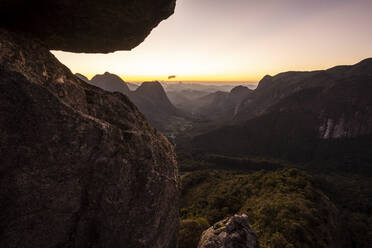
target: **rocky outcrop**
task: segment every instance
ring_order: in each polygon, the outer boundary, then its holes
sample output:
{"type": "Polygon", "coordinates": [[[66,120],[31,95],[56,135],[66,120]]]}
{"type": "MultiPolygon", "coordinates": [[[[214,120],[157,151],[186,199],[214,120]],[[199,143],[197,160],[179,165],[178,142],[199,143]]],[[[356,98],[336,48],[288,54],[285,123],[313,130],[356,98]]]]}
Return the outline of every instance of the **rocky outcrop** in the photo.
{"type": "Polygon", "coordinates": [[[174,12],[175,4],[175,0],[119,0],[94,1],[88,0],[55,0],[51,1],[39,0],[30,1],[24,0],[0,0],[0,27],[27,34],[31,37],[41,41],[50,49],[77,52],[98,52],[103,53],[112,52],[118,50],[129,50],[140,44],[149,34],[153,28],[157,26],[159,22],[169,17],[174,12]]]}
{"type": "Polygon", "coordinates": [[[198,248],[259,248],[259,244],[257,236],[249,224],[248,217],[244,215],[237,215],[223,220],[215,224],[207,230],[203,232],[201,239],[198,245],[198,248]]]}
{"type": "MultiPolygon", "coordinates": [[[[174,247],[176,243],[176,236],[178,224],[178,173],[175,155],[171,144],[158,132],[147,123],[144,117],[132,103],[123,94],[107,92],[86,83],[75,76],[47,50],[57,44],[58,48],[72,50],[79,47],[64,46],[72,36],[67,38],[61,43],[59,36],[55,38],[56,43],[46,41],[47,45],[31,40],[29,36],[0,29],[0,223],[0,247],[22,247],[27,248],[42,247],[174,247]]],[[[105,46],[93,46],[103,50],[105,46]]],[[[72,8],[64,11],[76,11],[72,8]]],[[[46,34],[51,34],[46,27],[46,34]]],[[[53,17],[49,22],[54,23],[53,17]]]]}

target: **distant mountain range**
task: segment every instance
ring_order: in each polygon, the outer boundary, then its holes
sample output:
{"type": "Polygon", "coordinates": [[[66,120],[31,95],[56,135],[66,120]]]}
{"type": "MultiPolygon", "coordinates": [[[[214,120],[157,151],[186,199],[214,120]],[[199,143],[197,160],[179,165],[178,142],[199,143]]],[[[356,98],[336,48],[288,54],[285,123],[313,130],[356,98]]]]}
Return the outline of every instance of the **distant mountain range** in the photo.
{"type": "Polygon", "coordinates": [[[256,84],[252,83],[238,83],[240,84],[234,83],[212,83],[214,82],[204,83],[184,82],[172,83],[164,82],[163,85],[167,93],[170,92],[180,92],[195,91],[209,93],[213,93],[217,91],[221,91],[228,92],[238,85],[241,84],[247,87],[254,88],[256,87],[256,84]]]}
{"type": "Polygon", "coordinates": [[[189,90],[175,91],[171,91],[167,92],[170,99],[177,107],[189,113],[195,117],[203,118],[209,120],[229,121],[233,118],[241,102],[254,91],[245,86],[241,86],[236,86],[229,91],[222,91],[218,90],[211,93],[205,91],[189,90]]]}
{"type": "Polygon", "coordinates": [[[139,109],[145,116],[150,123],[155,127],[166,134],[174,132],[178,127],[174,127],[172,120],[179,118],[185,118],[186,115],[172,104],[168,98],[162,86],[159,82],[145,82],[138,86],[134,84],[131,84],[131,89],[135,88],[135,90],[130,89],[127,82],[123,81],[119,76],[107,72],[100,75],[95,75],[91,80],[80,74],[75,74],[77,77],[90,84],[110,92],[119,92],[127,96],[139,109]]]}
{"type": "Polygon", "coordinates": [[[254,91],[244,86],[238,86],[234,88],[229,92],[223,92],[219,91],[214,93],[212,93],[199,99],[200,106],[199,113],[212,119],[216,120],[218,119],[228,121],[235,116],[240,106],[241,102],[245,99],[249,98],[249,97],[254,91]]]}
{"type": "MultiPolygon", "coordinates": [[[[358,161],[369,161],[372,156],[368,150],[372,145],[372,59],[366,59],[353,66],[338,66],[324,71],[302,72],[289,72],[281,73],[275,76],[265,76],[260,82],[257,88],[246,97],[237,108],[235,117],[230,125],[224,126],[197,136],[193,140],[193,149],[197,151],[235,155],[269,155],[275,157],[297,161],[306,161],[318,159],[332,159],[345,161],[349,158],[354,158],[353,166],[357,166],[358,161]]],[[[339,166],[349,166],[345,163],[339,166]]]]}

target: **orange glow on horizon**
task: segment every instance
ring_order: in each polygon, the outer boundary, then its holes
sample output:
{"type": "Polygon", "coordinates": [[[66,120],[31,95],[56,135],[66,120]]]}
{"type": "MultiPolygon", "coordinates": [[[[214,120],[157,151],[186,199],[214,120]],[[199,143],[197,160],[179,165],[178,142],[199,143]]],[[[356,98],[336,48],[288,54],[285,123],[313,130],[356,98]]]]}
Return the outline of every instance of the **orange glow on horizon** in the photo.
{"type": "MultiPolygon", "coordinates": [[[[253,84],[258,83],[263,76],[260,76],[248,78],[240,77],[235,75],[227,76],[229,75],[221,76],[177,76],[176,78],[169,80],[167,75],[123,75],[114,73],[122,79],[127,82],[136,82],[155,81],[168,82],[172,83],[185,82],[192,82],[215,83],[248,83],[253,84]]],[[[92,73],[85,74],[77,71],[72,73],[78,73],[82,74],[91,80],[96,74],[92,73]]],[[[112,74],[113,72],[108,71],[112,74]]],[[[101,74],[103,73],[96,73],[101,74]]]]}
{"type": "Polygon", "coordinates": [[[321,0],[308,1],[304,0],[268,0],[264,1],[258,0],[248,1],[244,0],[228,1],[204,0],[177,0],[175,14],[156,27],[141,45],[130,51],[120,51],[108,54],[79,54],[57,51],[51,51],[59,60],[70,68],[74,73],[78,72],[90,78],[96,74],[101,74],[106,71],[118,75],[127,82],[160,81],[168,81],[169,74],[178,76],[170,82],[186,81],[207,82],[257,82],[265,76],[287,71],[305,71],[326,69],[338,65],[350,65],[372,56],[372,29],[370,29],[372,1],[362,0],[345,1],[331,0],[327,1],[321,0]]]}

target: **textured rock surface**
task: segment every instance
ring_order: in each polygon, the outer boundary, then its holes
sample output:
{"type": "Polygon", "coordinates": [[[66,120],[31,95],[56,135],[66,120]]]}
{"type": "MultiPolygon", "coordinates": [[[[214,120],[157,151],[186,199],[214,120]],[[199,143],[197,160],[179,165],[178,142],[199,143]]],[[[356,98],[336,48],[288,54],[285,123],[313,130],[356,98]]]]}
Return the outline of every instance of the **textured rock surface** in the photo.
{"type": "Polygon", "coordinates": [[[118,50],[129,50],[140,44],[149,34],[153,28],[157,26],[159,22],[167,18],[173,13],[175,6],[175,0],[108,0],[104,1],[94,0],[55,0],[51,1],[39,0],[28,1],[26,0],[0,0],[0,26],[5,28],[14,30],[25,33],[44,42],[49,49],[70,51],[75,52],[98,52],[102,53],[111,52],[118,50]]]}
{"type": "Polygon", "coordinates": [[[208,229],[203,233],[200,241],[197,248],[259,248],[259,245],[257,236],[249,224],[247,215],[236,215],[232,217],[228,218],[217,223],[213,226],[208,229]]]}
{"type": "Polygon", "coordinates": [[[143,116],[125,96],[119,93],[110,93],[89,85],[76,77],[49,52],[47,48],[20,35],[0,29],[0,221],[0,247],[24,247],[37,248],[50,247],[175,247],[178,222],[178,174],[175,156],[172,147],[166,139],[146,122],[143,116]]]}

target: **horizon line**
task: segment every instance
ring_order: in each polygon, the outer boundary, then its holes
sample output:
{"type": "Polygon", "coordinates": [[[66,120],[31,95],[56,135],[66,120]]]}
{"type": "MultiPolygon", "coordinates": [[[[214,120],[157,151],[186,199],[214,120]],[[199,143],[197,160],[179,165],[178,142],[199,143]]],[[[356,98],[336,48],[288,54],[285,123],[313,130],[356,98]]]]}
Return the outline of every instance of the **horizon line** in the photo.
{"type": "MultiPolygon", "coordinates": [[[[215,79],[217,80],[209,79],[187,79],[187,78],[182,80],[182,78],[169,80],[164,76],[165,77],[161,77],[165,79],[161,79],[154,77],[137,77],[125,76],[111,72],[108,72],[115,75],[116,75],[122,79],[123,81],[131,83],[138,83],[156,81],[167,83],[221,83],[231,83],[235,84],[239,83],[246,84],[258,84],[261,79],[257,80],[247,79],[236,80],[222,79],[215,79]]],[[[90,80],[96,75],[102,75],[106,72],[102,73],[97,73],[93,74],[91,73],[73,72],[74,74],[78,73],[86,77],[90,80]]]]}

